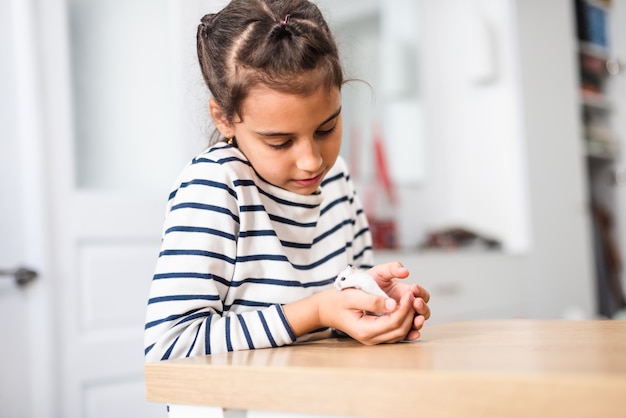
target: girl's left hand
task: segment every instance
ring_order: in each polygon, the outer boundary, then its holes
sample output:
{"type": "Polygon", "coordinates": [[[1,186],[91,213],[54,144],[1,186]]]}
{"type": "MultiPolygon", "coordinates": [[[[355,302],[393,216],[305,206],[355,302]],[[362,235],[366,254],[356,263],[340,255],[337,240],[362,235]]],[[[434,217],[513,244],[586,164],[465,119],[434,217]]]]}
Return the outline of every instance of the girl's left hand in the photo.
{"type": "Polygon", "coordinates": [[[409,284],[400,282],[393,279],[406,279],[409,275],[409,271],[399,262],[390,262],[372,267],[368,272],[376,281],[381,289],[392,298],[399,302],[403,295],[409,292],[412,294],[412,302],[414,319],[412,327],[405,339],[410,341],[417,340],[420,336],[420,330],[423,326],[425,321],[430,317],[430,310],[428,303],[430,299],[430,295],[427,290],[416,284],[409,284]]]}

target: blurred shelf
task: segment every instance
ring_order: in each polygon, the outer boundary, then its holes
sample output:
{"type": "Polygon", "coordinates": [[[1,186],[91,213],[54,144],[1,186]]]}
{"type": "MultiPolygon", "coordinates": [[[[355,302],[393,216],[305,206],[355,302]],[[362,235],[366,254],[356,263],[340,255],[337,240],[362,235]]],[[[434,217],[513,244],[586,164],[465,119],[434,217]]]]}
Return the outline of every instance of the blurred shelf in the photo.
{"type": "Polygon", "coordinates": [[[600,59],[607,61],[610,57],[610,52],[608,48],[604,46],[593,43],[592,42],[580,41],[579,44],[579,51],[584,54],[594,57],[600,59]]]}
{"type": "Polygon", "coordinates": [[[619,157],[620,153],[618,144],[614,141],[598,141],[586,140],[585,143],[586,156],[590,158],[611,162],[616,161],[619,157]]]}
{"type": "Polygon", "coordinates": [[[606,97],[606,96],[600,93],[596,93],[583,90],[581,92],[581,101],[584,106],[591,107],[600,110],[608,111],[612,110],[612,104],[606,97]]]}

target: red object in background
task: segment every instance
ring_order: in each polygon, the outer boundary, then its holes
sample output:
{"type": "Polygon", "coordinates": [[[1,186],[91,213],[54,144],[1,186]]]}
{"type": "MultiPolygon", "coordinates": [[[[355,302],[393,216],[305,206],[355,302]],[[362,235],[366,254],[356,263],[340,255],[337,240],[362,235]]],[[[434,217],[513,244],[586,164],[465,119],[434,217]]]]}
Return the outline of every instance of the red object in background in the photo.
{"type": "Polygon", "coordinates": [[[606,64],[606,60],[596,56],[585,53],[581,53],[579,56],[580,68],[580,82],[582,90],[594,93],[601,93],[604,89],[604,85],[608,75],[606,64]]]}
{"type": "Polygon", "coordinates": [[[376,171],[376,176],[378,181],[383,187],[392,205],[394,205],[396,201],[395,190],[391,177],[384,145],[379,133],[377,132],[373,140],[376,171]]]}
{"type": "Polygon", "coordinates": [[[394,214],[397,201],[396,191],[391,177],[384,143],[381,137],[379,129],[374,129],[373,146],[373,152],[375,167],[376,185],[371,196],[369,196],[370,202],[369,206],[372,210],[368,217],[369,226],[373,242],[374,249],[390,249],[397,248],[397,235],[396,222],[394,214]],[[376,204],[379,199],[388,199],[388,205],[383,204],[382,206],[385,213],[378,213],[380,205],[376,204]],[[380,187],[384,193],[380,193],[380,187]]]}
{"type": "Polygon", "coordinates": [[[373,243],[373,249],[392,249],[397,247],[397,233],[395,220],[391,219],[387,220],[368,218],[368,221],[373,243]]]}

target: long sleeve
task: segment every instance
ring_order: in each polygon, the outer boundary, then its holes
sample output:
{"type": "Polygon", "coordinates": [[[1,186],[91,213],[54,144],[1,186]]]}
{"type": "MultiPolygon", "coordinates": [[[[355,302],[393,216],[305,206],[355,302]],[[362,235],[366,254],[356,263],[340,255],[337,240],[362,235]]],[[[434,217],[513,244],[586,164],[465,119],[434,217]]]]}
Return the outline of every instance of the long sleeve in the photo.
{"type": "Polygon", "coordinates": [[[178,186],[170,196],[164,228],[162,244],[153,279],[148,304],[145,331],[146,343],[145,354],[148,361],[160,360],[244,349],[278,346],[291,343],[295,340],[279,304],[269,304],[250,311],[238,313],[231,310],[231,306],[224,306],[230,287],[242,285],[231,281],[236,263],[239,222],[239,206],[236,193],[231,186],[233,180],[224,178],[224,171],[219,163],[206,158],[197,160],[185,169],[178,186]]]}

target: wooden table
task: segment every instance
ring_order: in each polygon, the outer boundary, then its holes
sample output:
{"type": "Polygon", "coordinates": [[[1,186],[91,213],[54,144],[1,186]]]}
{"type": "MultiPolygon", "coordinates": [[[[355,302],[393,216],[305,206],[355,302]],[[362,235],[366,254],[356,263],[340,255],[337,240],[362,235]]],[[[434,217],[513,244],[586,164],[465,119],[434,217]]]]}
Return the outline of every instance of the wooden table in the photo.
{"type": "Polygon", "coordinates": [[[463,322],[426,326],[419,342],[372,346],[365,346],[348,339],[335,339],[274,349],[253,350],[147,364],[145,368],[148,400],[172,404],[173,411],[179,405],[201,405],[250,410],[268,410],[288,412],[290,417],[305,414],[385,418],[400,417],[626,417],[626,321],[556,321],[505,320],[463,322]]]}

